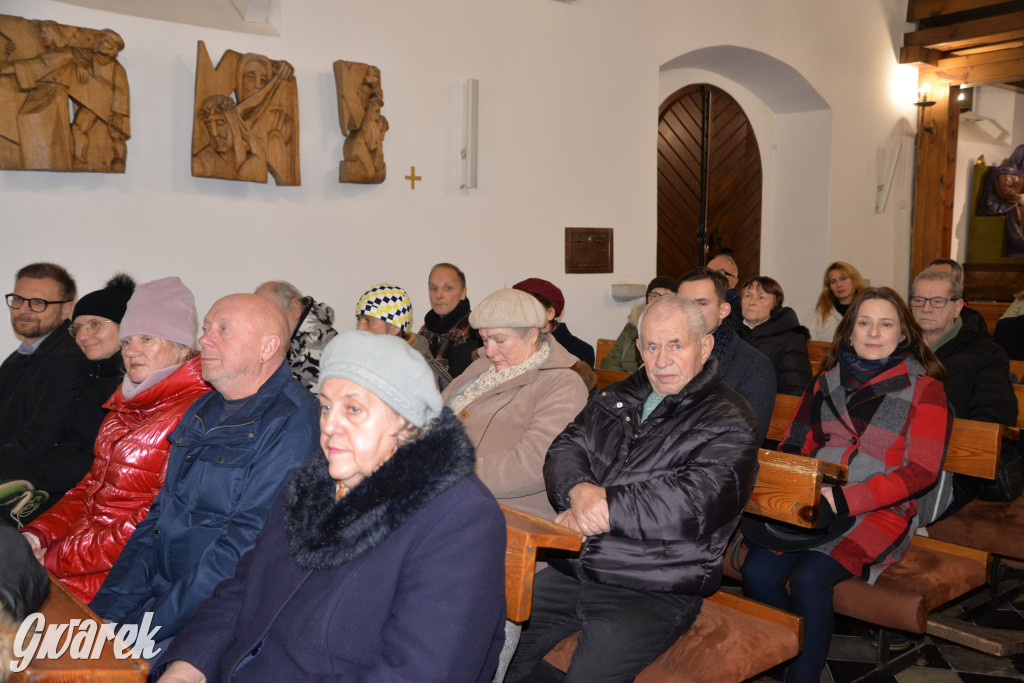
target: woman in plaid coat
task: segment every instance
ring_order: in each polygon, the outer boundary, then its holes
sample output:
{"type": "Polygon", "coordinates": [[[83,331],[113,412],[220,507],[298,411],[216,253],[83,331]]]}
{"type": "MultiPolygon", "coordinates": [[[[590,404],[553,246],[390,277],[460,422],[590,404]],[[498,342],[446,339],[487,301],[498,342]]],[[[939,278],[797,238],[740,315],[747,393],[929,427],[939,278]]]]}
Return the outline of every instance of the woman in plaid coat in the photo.
{"type": "Polygon", "coordinates": [[[883,570],[900,559],[918,527],[916,497],[936,482],[952,423],[941,379],[943,368],[921,337],[921,331],[901,297],[890,288],[867,288],[857,297],[839,325],[833,346],[822,366],[823,372],[807,387],[779,449],[849,466],[849,482],[844,486],[823,487],[822,496],[839,520],[852,518],[852,527],[808,550],[781,553],[752,544],[743,568],[744,590],[749,597],[805,617],[804,651],[788,665],[786,681],[819,681],[831,635],[833,586],[854,575],[872,584],[883,570]]]}

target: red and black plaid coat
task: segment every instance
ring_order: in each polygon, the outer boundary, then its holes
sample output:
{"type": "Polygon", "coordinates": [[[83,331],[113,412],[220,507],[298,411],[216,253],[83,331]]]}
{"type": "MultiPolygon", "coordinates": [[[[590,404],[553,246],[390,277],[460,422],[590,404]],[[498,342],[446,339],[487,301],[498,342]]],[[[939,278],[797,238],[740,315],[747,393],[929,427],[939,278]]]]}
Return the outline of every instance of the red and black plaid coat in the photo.
{"type": "Polygon", "coordinates": [[[840,382],[839,367],[819,375],[805,391],[779,449],[849,466],[849,483],[841,488],[834,487],[837,511],[856,516],[856,523],[846,534],[815,549],[826,553],[855,575],[872,583],[883,570],[900,559],[917,527],[915,498],[936,481],[953,423],[942,382],[927,376],[919,363],[910,358],[879,374],[849,397],[840,382]]]}

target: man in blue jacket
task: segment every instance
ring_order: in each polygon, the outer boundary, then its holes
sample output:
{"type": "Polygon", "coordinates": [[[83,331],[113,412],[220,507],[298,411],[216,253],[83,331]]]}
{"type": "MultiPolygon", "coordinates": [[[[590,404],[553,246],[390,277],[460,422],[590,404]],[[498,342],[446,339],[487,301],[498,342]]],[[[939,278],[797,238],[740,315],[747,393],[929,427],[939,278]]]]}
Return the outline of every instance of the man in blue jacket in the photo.
{"type": "Polygon", "coordinates": [[[315,397],[293,378],[285,360],[291,331],[285,319],[273,304],[252,294],[235,294],[218,300],[204,319],[200,340],[203,376],[216,389],[193,402],[169,438],[172,443],[165,483],[143,522],[139,524],[90,606],[101,616],[117,623],[141,624],[146,613],[152,613],[150,624],[161,628],[156,636],[158,648],[181,629],[201,602],[210,596],[218,582],[233,575],[238,559],[253,546],[276,497],[295,469],[317,448],[319,433],[315,397]]]}
{"type": "Polygon", "coordinates": [[[592,682],[631,680],[693,624],[705,597],[719,588],[723,554],[752,491],[756,474],[757,424],[749,403],[721,380],[717,359],[710,358],[714,340],[698,307],[691,301],[670,293],[653,301],[639,319],[639,343],[645,369],[594,394],[577,417],[553,442],[547,454],[543,473],[550,501],[559,514],[554,521],[580,531],[587,537],[577,559],[549,558],[550,566],[535,575],[532,609],[505,681],[517,681],[546,674],[534,671],[545,654],[564,637],[580,632],[567,679],[592,682]]]}

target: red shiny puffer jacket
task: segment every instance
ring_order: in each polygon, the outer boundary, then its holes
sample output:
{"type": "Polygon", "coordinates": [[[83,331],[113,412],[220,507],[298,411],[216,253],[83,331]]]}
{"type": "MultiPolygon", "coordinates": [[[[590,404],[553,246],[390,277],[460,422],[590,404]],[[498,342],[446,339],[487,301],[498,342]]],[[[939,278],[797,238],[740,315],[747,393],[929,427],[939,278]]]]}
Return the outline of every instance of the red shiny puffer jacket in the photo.
{"type": "Polygon", "coordinates": [[[95,457],[89,474],[51,509],[21,530],[36,535],[47,550],[44,565],[86,604],[92,600],[137,524],[143,520],[164,482],[170,443],[167,438],[192,402],[212,388],[202,379],[199,356],[185,363],[169,376],[131,399],[124,398],[121,386],[103,406],[110,411],[102,422],[94,449],[95,457]]]}

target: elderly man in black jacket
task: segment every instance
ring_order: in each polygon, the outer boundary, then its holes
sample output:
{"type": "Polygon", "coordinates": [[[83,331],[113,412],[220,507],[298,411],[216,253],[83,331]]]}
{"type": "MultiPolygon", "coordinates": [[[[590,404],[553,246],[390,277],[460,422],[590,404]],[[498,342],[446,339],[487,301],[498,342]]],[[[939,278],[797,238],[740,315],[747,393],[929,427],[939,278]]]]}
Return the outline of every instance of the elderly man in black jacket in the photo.
{"type": "Polygon", "coordinates": [[[721,380],[717,360],[710,358],[714,342],[699,308],[691,300],[668,294],[652,302],[640,318],[638,342],[646,369],[595,394],[574,422],[556,438],[548,452],[544,469],[549,498],[559,513],[555,520],[588,536],[578,558],[553,560],[535,578],[533,608],[506,680],[523,680],[539,673],[540,658],[563,638],[579,630],[578,644],[567,680],[594,681],[630,681],[692,625],[705,597],[719,588],[722,556],[754,486],[758,438],[756,419],[749,403],[721,380]]]}
{"type": "MultiPolygon", "coordinates": [[[[963,316],[962,285],[953,274],[931,266],[915,278],[909,302],[915,319],[922,328],[923,337],[945,367],[944,388],[956,417],[1015,426],[1017,413],[1017,402],[1009,377],[1009,361],[1005,350],[990,336],[980,315],[963,316]]],[[[950,515],[978,495],[981,480],[967,475],[954,475],[954,500],[945,514],[950,515]]]]}

